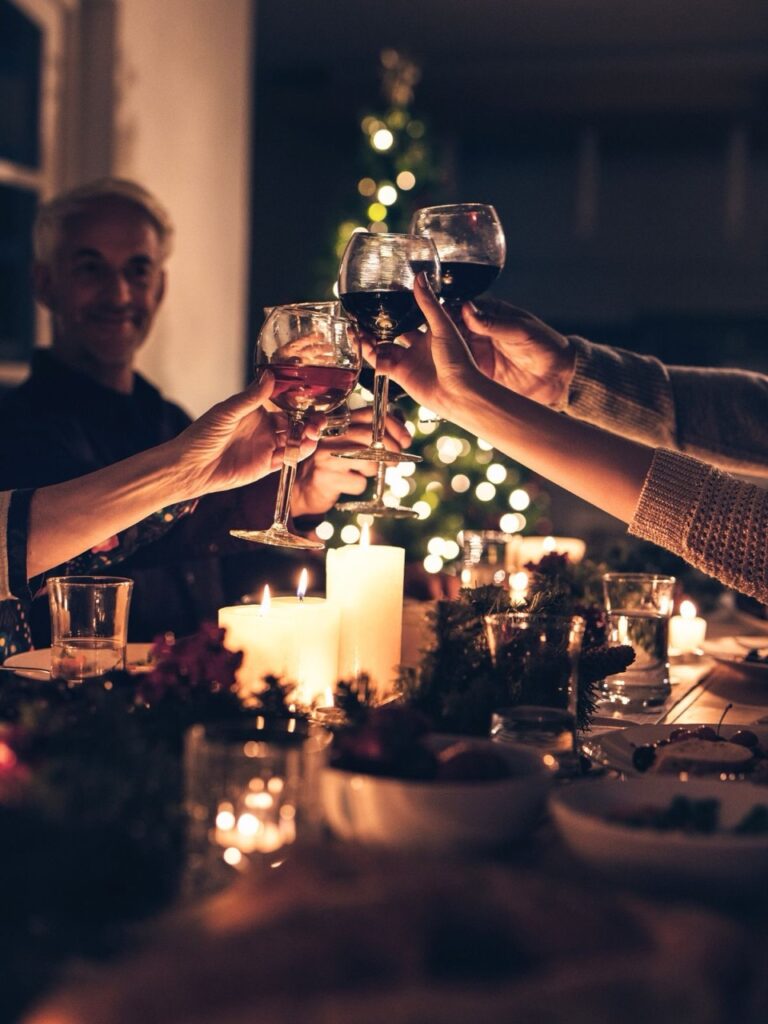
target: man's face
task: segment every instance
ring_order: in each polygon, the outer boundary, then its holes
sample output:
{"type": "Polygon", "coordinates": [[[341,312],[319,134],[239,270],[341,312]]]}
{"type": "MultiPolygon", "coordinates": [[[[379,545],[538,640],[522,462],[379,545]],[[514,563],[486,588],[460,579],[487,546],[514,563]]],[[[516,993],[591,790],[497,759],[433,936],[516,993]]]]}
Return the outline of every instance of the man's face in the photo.
{"type": "Polygon", "coordinates": [[[137,206],[118,198],[108,197],[90,202],[87,212],[66,220],[58,249],[50,266],[36,266],[35,275],[38,298],[53,314],[54,348],[69,364],[85,369],[106,370],[132,366],[135,354],[146,338],[163,295],[164,277],[160,239],[152,222],[137,206]]]}

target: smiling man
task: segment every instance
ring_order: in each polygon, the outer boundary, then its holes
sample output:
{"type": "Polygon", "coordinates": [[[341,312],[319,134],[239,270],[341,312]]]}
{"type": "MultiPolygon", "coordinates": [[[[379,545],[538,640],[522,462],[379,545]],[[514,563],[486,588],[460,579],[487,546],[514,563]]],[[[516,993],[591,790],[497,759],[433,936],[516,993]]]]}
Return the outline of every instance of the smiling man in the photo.
{"type": "MultiPolygon", "coordinates": [[[[174,235],[170,218],[160,203],[137,183],[106,178],[66,193],[42,206],[36,219],[34,281],[37,299],[50,311],[54,336],[50,349],[35,351],[30,379],[6,395],[0,405],[0,489],[33,488],[61,482],[116,462],[175,437],[191,422],[188,416],[134,370],[135,356],[147,339],[166,288],[166,262],[174,235]]],[[[222,559],[229,555],[239,570],[247,559],[257,566],[253,575],[238,573],[255,584],[266,570],[273,583],[286,563],[280,553],[231,539],[229,527],[262,527],[271,523],[277,481],[274,475],[247,487],[202,498],[199,502],[166,507],[117,536],[109,537],[63,569],[67,572],[104,572],[129,576],[135,580],[130,639],[147,641],[166,629],[185,634],[243,592],[225,593],[222,559]]],[[[370,417],[356,413],[347,437],[323,442],[313,457],[301,465],[294,492],[293,516],[322,515],[342,493],[361,494],[375,466],[330,457],[334,447],[364,443],[370,433],[370,417]]],[[[31,619],[35,645],[48,643],[46,599],[35,600],[31,619]]],[[[395,446],[409,440],[401,424],[390,420],[388,443],[395,446]]],[[[194,359],[195,346],[210,343],[209,338],[189,338],[189,356],[194,359]]]]}

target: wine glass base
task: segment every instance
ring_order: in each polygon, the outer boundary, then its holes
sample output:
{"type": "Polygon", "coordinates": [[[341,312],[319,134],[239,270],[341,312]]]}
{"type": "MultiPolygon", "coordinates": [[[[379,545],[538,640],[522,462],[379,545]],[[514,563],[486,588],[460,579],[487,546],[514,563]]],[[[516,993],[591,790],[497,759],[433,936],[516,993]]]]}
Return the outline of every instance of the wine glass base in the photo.
{"type": "Polygon", "coordinates": [[[423,457],[403,452],[395,452],[382,448],[367,447],[363,448],[331,453],[335,457],[349,459],[354,459],[382,463],[421,462],[423,457]]]}
{"type": "Polygon", "coordinates": [[[339,503],[334,506],[336,510],[352,513],[366,514],[376,517],[383,517],[405,519],[418,518],[418,514],[414,509],[402,506],[389,506],[382,502],[361,500],[339,503]]]}
{"type": "Polygon", "coordinates": [[[255,543],[296,549],[317,550],[323,550],[325,546],[322,541],[315,541],[293,534],[282,528],[273,527],[265,530],[243,530],[233,529],[229,531],[233,537],[255,543]]]}

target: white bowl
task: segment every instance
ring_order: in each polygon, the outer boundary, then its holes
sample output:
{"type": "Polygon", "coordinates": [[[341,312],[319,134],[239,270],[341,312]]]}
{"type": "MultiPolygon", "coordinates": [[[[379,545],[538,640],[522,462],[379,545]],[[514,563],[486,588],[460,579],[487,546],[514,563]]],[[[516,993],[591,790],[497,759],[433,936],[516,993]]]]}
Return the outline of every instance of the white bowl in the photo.
{"type": "MultiPolygon", "coordinates": [[[[491,750],[506,760],[512,773],[510,778],[493,781],[416,781],[376,776],[330,767],[324,769],[321,776],[321,799],[326,821],[339,838],[385,847],[438,851],[490,850],[505,846],[531,830],[538,820],[552,776],[540,753],[519,746],[461,738],[479,750],[491,750]]],[[[456,743],[460,737],[434,737],[432,746],[439,749],[456,743]]]]}
{"type": "Polygon", "coordinates": [[[558,831],[576,856],[603,874],[628,883],[673,885],[683,888],[710,886],[731,888],[764,882],[768,869],[768,835],[738,835],[725,831],[742,820],[754,806],[768,803],[768,792],[761,787],[746,785],[724,786],[718,781],[645,777],[622,780],[585,780],[560,789],[550,797],[550,809],[558,831]],[[693,834],[627,825],[606,819],[612,811],[644,807],[667,807],[675,795],[695,800],[715,799],[719,802],[721,828],[713,834],[693,834]]]}

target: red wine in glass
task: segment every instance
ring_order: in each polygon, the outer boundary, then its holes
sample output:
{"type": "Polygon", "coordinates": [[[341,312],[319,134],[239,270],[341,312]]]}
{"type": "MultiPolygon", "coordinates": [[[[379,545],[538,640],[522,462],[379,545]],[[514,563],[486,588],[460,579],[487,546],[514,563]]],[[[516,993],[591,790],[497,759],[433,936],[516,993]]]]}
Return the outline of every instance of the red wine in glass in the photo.
{"type": "Polygon", "coordinates": [[[410,229],[413,233],[430,238],[437,249],[441,265],[441,298],[450,307],[459,307],[462,303],[478,296],[490,286],[503,268],[506,255],[506,243],[502,225],[493,206],[479,203],[461,203],[422,208],[416,211],[412,219],[410,229]]]}
{"type": "MultiPolygon", "coordinates": [[[[374,346],[389,345],[400,335],[418,328],[424,320],[413,293],[415,275],[424,271],[435,286],[439,280],[439,260],[431,239],[407,234],[356,232],[350,237],[341,261],[339,276],[339,293],[343,307],[359,326],[373,336],[374,346]]],[[[385,463],[420,461],[420,457],[403,452],[391,452],[383,443],[389,383],[387,374],[380,371],[377,364],[374,376],[373,397],[372,437],[369,446],[334,453],[337,457],[359,459],[385,463]]]]}
{"type": "Polygon", "coordinates": [[[305,416],[314,411],[325,413],[342,404],[354,387],[358,377],[361,363],[359,337],[350,322],[333,315],[333,311],[319,311],[308,304],[292,306],[277,306],[271,310],[260,332],[255,357],[257,375],[269,370],[273,373],[275,382],[271,400],[287,414],[289,424],[272,525],[267,529],[242,529],[229,531],[237,538],[275,546],[316,549],[325,547],[322,542],[292,533],[288,527],[291,493],[296,476],[305,416]]]}
{"type": "Polygon", "coordinates": [[[280,408],[289,413],[303,413],[310,410],[321,413],[328,413],[344,402],[355,385],[357,378],[357,370],[350,368],[326,365],[310,365],[272,362],[268,367],[275,379],[271,400],[280,408]]]}
{"type": "Polygon", "coordinates": [[[501,269],[499,265],[469,261],[441,261],[441,297],[446,304],[456,306],[473,299],[485,292],[496,279],[500,273],[501,269]]]}

